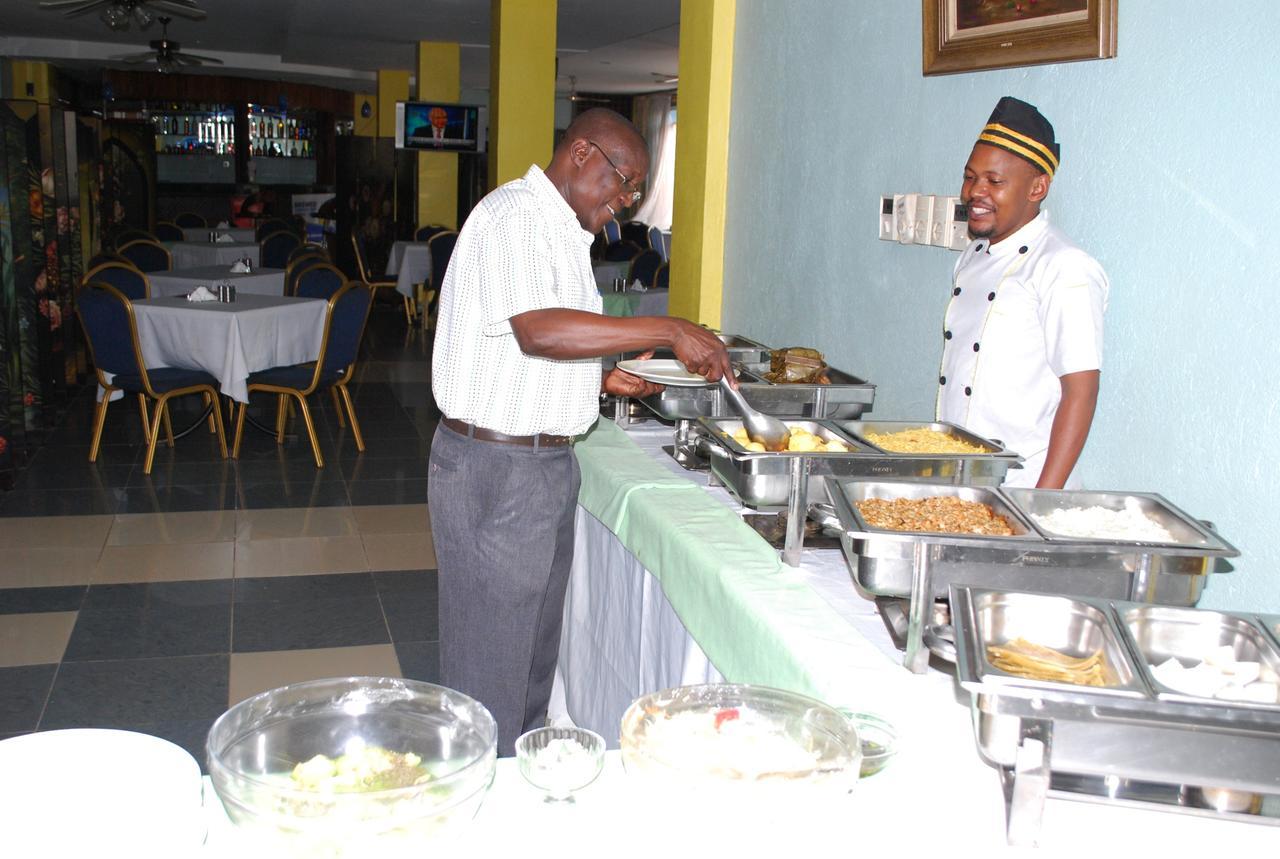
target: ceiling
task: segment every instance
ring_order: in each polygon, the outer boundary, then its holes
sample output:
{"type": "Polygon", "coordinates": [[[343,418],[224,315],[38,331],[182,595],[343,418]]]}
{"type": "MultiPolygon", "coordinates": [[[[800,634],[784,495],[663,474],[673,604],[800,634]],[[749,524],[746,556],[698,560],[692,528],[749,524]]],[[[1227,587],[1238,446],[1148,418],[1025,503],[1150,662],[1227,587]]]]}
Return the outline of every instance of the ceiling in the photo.
{"type": "MultiPolygon", "coordinates": [[[[224,60],[224,66],[213,66],[208,73],[305,82],[355,91],[372,90],[378,69],[414,70],[417,41],[460,42],[462,90],[487,90],[489,74],[490,0],[202,0],[208,18],[197,22],[175,17],[168,32],[187,51],[224,60]]],[[[568,94],[572,76],[579,92],[636,93],[675,88],[661,79],[676,76],[680,0],[557,0],[557,93],[568,94]]],[[[133,21],[129,30],[113,31],[93,12],[69,19],[59,12],[39,9],[39,0],[0,0],[0,56],[49,61],[66,68],[147,68],[109,62],[108,57],[146,50],[148,41],[161,37],[158,21],[143,30],[133,21]]]]}

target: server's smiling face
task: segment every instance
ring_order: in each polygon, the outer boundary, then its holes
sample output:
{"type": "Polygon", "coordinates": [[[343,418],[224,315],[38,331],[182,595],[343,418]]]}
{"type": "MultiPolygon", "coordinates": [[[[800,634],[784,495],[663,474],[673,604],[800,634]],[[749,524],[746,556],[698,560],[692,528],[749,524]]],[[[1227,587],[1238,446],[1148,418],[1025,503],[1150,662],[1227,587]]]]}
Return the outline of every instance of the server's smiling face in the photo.
{"type": "Polygon", "coordinates": [[[1047,196],[1051,179],[1023,159],[999,147],[978,143],[974,147],[964,170],[961,200],[968,207],[970,235],[974,238],[989,238],[993,244],[1003,240],[1039,215],[1041,201],[1047,196]]]}

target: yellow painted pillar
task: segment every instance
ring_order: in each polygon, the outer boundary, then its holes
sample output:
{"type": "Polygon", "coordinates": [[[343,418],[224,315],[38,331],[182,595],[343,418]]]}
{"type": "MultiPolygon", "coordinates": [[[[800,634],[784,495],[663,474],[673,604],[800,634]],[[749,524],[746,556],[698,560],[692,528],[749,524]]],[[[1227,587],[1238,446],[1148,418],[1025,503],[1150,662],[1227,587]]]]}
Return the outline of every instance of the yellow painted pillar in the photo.
{"type": "Polygon", "coordinates": [[[377,124],[377,95],[373,93],[356,93],[353,97],[353,132],[355,136],[370,137],[376,137],[378,129],[377,124]],[[366,105],[368,109],[368,115],[364,116],[366,105]]]}
{"type": "Polygon", "coordinates": [[[679,140],[675,166],[669,312],[718,329],[721,320],[728,153],[736,0],[701,0],[681,3],[678,103],[679,140]]]}
{"type": "MultiPolygon", "coordinates": [[[[457,229],[458,154],[446,152],[419,152],[417,159],[417,225],[440,224],[457,229]]],[[[460,96],[460,48],[458,43],[428,42],[418,42],[417,55],[417,100],[425,102],[456,103],[460,96]]]]}
{"type": "Polygon", "coordinates": [[[409,100],[409,72],[398,70],[377,70],[377,102],[376,109],[378,137],[395,137],[395,103],[409,100]]]}
{"type": "Polygon", "coordinates": [[[8,89],[7,97],[20,100],[34,100],[43,104],[49,104],[56,93],[56,85],[53,67],[46,62],[13,60],[9,62],[8,89]]]}
{"type": "Polygon", "coordinates": [[[546,166],[550,161],[554,139],[554,107],[557,0],[491,0],[491,48],[488,172],[490,189],[525,174],[531,164],[546,166]]]}

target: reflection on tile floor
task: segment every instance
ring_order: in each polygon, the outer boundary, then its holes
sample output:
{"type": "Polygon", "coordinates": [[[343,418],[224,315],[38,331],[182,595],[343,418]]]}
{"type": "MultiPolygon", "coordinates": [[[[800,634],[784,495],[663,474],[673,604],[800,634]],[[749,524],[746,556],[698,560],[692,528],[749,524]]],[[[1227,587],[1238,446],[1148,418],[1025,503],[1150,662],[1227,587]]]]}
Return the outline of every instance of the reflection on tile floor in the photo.
{"type": "MultiPolygon", "coordinates": [[[[384,308],[374,309],[352,390],[368,450],[358,453],[348,427],[339,427],[329,399],[313,398],[325,469],[316,469],[304,435],[291,434],[280,447],[269,436],[247,429],[240,460],[221,460],[213,437],[202,427],[158,451],[152,475],[142,474],[144,452],[136,409],[118,403],[109,410],[99,463],[86,462],[93,393],[85,390],[10,491],[0,497],[0,736],[67,727],[124,727],[167,738],[189,750],[203,764],[203,743],[212,720],[241,698],[287,683],[327,676],[365,674],[439,681],[439,657],[435,561],[426,502],[426,463],[438,413],[430,396],[429,351],[419,334],[406,336],[402,318],[384,308]]],[[[251,413],[272,424],[273,400],[251,405],[251,413]]],[[[174,410],[175,427],[191,423],[194,411],[174,410]]]]}

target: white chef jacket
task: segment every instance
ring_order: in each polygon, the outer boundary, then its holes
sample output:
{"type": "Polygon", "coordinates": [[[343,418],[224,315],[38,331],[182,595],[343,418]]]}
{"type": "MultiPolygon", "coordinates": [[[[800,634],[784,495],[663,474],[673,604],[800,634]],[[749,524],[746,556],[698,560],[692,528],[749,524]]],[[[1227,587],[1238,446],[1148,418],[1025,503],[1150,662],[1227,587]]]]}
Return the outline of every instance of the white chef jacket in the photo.
{"type": "MultiPolygon", "coordinates": [[[[958,424],[982,436],[998,440],[1024,458],[1023,468],[1008,471],[1006,485],[1034,487],[1044,466],[1052,425],[1061,397],[1060,375],[1101,369],[1104,315],[1110,285],[1100,265],[1050,223],[1045,212],[996,245],[983,238],[970,243],[955,266],[951,299],[945,315],[943,348],[936,411],[939,420],[958,424]]],[[[1078,486],[1073,474],[1067,485],[1078,486]]]]}

